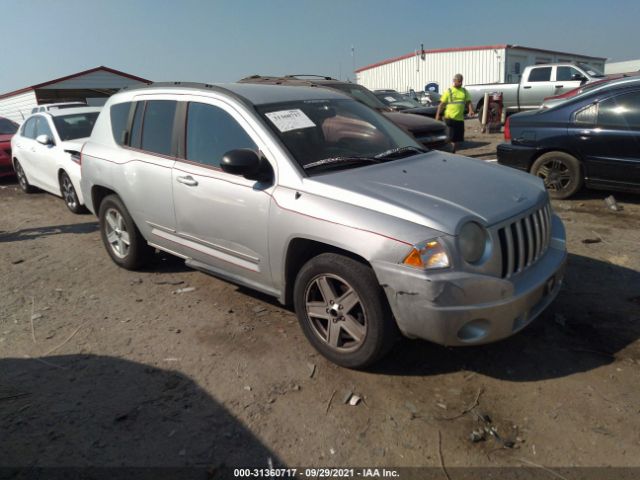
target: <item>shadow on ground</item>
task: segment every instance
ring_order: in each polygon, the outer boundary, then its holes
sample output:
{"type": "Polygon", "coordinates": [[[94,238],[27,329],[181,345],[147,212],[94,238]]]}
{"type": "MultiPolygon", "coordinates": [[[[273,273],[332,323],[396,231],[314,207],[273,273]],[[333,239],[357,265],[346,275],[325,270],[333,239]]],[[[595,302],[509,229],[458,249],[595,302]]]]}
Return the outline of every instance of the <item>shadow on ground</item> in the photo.
{"type": "Polygon", "coordinates": [[[59,234],[83,234],[92,233],[98,231],[98,222],[89,222],[74,224],[50,226],[28,228],[19,230],[12,232],[0,232],[0,243],[23,241],[33,240],[59,234]]]}
{"type": "MultiPolygon", "coordinates": [[[[184,469],[192,474],[188,478],[230,478],[234,467],[250,467],[267,468],[270,461],[275,466],[282,466],[282,462],[221,405],[189,378],[178,372],[110,357],[87,355],[72,355],[35,359],[0,359],[0,373],[0,468],[14,468],[27,473],[31,470],[46,467],[41,478],[77,478],[52,475],[58,470],[45,471],[52,467],[64,467],[72,472],[89,467],[105,467],[106,478],[123,478],[124,469],[115,467],[155,467],[152,478],[184,478],[167,469],[184,469]]],[[[130,478],[147,478],[143,469],[130,478]]]]}
{"type": "Polygon", "coordinates": [[[594,369],[611,363],[618,357],[640,359],[640,349],[634,343],[640,336],[640,309],[639,272],[572,253],[569,257],[565,282],[557,299],[538,319],[515,336],[496,343],[483,346],[448,348],[421,341],[401,341],[391,353],[371,371],[376,373],[405,376],[426,376],[465,370],[501,379],[519,382],[558,378],[594,369]]]}

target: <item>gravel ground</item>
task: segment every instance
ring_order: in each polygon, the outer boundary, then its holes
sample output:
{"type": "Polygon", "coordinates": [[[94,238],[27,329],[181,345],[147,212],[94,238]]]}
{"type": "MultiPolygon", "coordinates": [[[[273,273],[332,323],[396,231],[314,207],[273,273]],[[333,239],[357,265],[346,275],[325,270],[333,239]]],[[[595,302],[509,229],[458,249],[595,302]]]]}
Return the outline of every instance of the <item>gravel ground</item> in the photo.
{"type": "MultiPolygon", "coordinates": [[[[158,254],[154,264],[140,273],[117,268],[104,251],[93,215],[72,215],[58,198],[44,193],[24,195],[11,178],[0,182],[0,466],[197,466],[220,472],[226,466],[389,466],[465,467],[529,466],[552,478],[558,468],[576,466],[640,466],[640,325],[640,196],[614,194],[624,209],[618,213],[607,210],[602,199],[611,192],[584,192],[571,201],[552,202],[567,228],[570,257],[565,284],[557,300],[535,323],[514,337],[492,345],[470,348],[446,348],[420,341],[402,341],[378,367],[363,373],[339,368],[320,357],[305,340],[291,311],[270,298],[188,269],[175,257],[158,254]],[[354,393],[363,400],[354,407],[344,401],[354,393]],[[472,431],[485,432],[483,440],[471,442],[472,431]]],[[[483,135],[468,126],[468,145],[460,153],[479,158],[494,158],[499,135],[483,135]]]]}

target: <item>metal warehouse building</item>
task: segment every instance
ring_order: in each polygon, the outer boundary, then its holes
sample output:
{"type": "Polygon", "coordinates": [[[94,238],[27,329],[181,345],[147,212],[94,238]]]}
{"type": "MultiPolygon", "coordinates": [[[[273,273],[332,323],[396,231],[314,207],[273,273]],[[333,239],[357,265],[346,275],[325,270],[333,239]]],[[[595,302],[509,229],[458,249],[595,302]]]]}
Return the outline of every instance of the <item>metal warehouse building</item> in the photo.
{"type": "Polygon", "coordinates": [[[124,87],[135,85],[153,83],[149,80],[103,66],[66,76],[4,94],[0,94],[0,116],[8,118],[21,123],[26,116],[30,115],[32,108],[42,104],[70,101],[84,101],[93,106],[103,105],[108,97],[124,87]]]}
{"type": "Polygon", "coordinates": [[[481,46],[419,51],[356,69],[356,82],[370,89],[394,89],[401,92],[412,90],[424,90],[429,83],[438,83],[440,91],[450,86],[454,74],[459,73],[463,74],[465,84],[517,82],[525,67],[530,65],[557,62],[583,62],[603,72],[606,58],[589,56],[503,44],[501,45],[481,46]]]}

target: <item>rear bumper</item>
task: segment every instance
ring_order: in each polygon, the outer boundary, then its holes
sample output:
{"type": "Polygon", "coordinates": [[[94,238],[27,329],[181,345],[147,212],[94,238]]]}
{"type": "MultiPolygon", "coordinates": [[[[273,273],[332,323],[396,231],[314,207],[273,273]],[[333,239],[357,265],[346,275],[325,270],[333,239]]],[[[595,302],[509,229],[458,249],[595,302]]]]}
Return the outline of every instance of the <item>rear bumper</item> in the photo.
{"type": "Polygon", "coordinates": [[[511,143],[504,143],[497,146],[497,159],[499,164],[522,170],[528,172],[533,162],[533,159],[537,156],[538,150],[534,147],[529,146],[515,145],[511,143]]]}

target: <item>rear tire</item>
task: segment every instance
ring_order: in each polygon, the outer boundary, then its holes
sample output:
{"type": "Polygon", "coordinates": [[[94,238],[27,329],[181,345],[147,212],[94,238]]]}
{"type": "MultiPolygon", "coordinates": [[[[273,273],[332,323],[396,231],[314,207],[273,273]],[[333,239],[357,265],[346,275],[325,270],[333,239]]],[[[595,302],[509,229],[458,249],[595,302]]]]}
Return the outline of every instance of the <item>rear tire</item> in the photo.
{"type": "Polygon", "coordinates": [[[60,191],[67,207],[72,213],[78,214],[83,213],[87,211],[85,207],[80,204],[76,191],[71,180],[66,172],[62,171],[59,176],[60,191]]]}
{"type": "Polygon", "coordinates": [[[130,270],[137,270],[147,263],[153,251],[140,233],[128,211],[121,200],[117,195],[113,194],[104,198],[100,205],[99,212],[99,219],[101,236],[106,249],[114,262],[121,267],[130,270]]]}
{"type": "Polygon", "coordinates": [[[14,167],[19,184],[20,187],[23,192],[28,194],[33,193],[37,190],[29,184],[28,180],[24,171],[19,161],[16,159],[14,163],[14,167]]]}
{"type": "Polygon", "coordinates": [[[580,162],[574,157],[568,153],[557,151],[542,154],[533,164],[531,168],[531,173],[542,179],[551,197],[555,199],[565,199],[570,197],[576,193],[581,189],[583,182],[583,176],[580,162]]]}
{"type": "Polygon", "coordinates": [[[390,311],[385,294],[378,282],[371,268],[346,256],[330,253],[324,253],[308,261],[301,269],[297,276],[294,288],[294,303],[296,314],[302,329],[309,342],[324,356],[331,361],[344,367],[358,369],[364,368],[372,364],[384,356],[394,344],[400,333],[390,311]]]}

